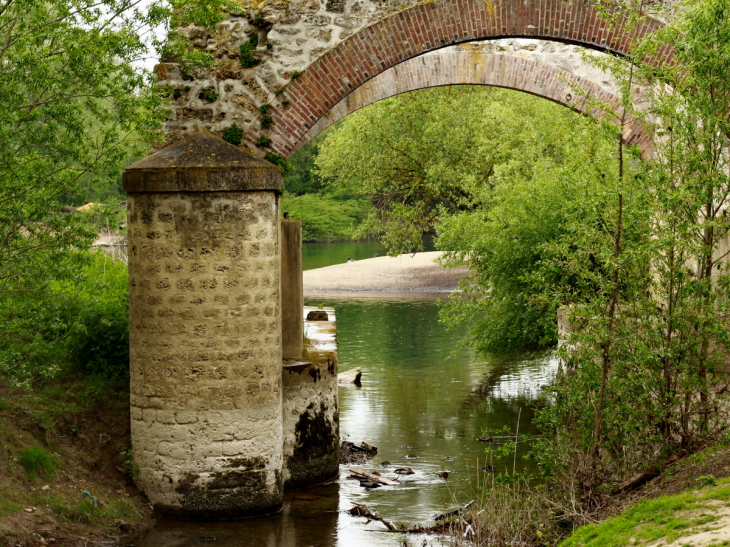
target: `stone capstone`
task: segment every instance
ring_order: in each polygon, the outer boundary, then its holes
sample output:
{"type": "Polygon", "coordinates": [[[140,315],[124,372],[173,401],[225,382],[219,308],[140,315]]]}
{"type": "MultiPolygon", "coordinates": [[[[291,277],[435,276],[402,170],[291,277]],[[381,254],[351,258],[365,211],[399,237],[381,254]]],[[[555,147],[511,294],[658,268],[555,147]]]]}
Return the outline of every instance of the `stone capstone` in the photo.
{"type": "Polygon", "coordinates": [[[198,131],[128,167],[123,174],[123,184],[125,192],[134,193],[165,192],[197,192],[271,190],[279,190],[282,186],[282,175],[278,167],[262,159],[257,158],[207,131],[198,131]]]}

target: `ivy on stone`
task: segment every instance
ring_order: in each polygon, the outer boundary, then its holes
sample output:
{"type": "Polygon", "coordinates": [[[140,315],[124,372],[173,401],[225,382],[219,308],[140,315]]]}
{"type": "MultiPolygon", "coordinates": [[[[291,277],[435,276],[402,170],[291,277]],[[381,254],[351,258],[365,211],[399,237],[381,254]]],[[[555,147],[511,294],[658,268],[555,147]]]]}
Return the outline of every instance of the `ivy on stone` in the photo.
{"type": "Polygon", "coordinates": [[[252,68],[261,63],[261,59],[255,59],[252,55],[258,44],[258,35],[253,35],[249,40],[240,45],[240,61],[243,68],[252,68]]]}
{"type": "Polygon", "coordinates": [[[224,131],[222,138],[231,144],[235,145],[239,145],[242,141],[244,131],[234,123],[224,131]]]}

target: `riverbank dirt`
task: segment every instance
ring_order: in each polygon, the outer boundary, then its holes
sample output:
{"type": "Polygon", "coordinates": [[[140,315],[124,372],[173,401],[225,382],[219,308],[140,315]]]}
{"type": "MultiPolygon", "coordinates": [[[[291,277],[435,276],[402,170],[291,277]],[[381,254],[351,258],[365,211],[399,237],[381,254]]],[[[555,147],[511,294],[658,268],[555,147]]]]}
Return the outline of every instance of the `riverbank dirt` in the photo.
{"type": "Polygon", "coordinates": [[[336,292],[450,292],[456,288],[459,280],[469,270],[465,267],[450,269],[444,268],[434,261],[444,253],[438,251],[433,251],[395,257],[386,256],[351,262],[310,270],[304,272],[304,294],[336,292]]]}
{"type": "Polygon", "coordinates": [[[102,387],[81,379],[71,379],[35,387],[30,391],[10,387],[5,380],[0,381],[0,547],[6,547],[98,545],[151,525],[153,514],[145,498],[135,487],[131,478],[135,468],[125,454],[130,445],[129,424],[129,393],[102,387]]]}

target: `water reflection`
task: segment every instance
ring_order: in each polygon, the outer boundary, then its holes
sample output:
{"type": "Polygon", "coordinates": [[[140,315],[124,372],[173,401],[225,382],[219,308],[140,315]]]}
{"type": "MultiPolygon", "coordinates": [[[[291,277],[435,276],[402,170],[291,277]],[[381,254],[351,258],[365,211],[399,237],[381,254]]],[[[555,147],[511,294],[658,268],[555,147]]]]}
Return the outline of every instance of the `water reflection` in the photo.
{"type": "MultiPolygon", "coordinates": [[[[358,481],[347,480],[347,466],[342,466],[339,484],[287,494],[283,513],[268,518],[227,524],[193,524],[163,523],[143,537],[133,539],[136,547],[200,546],[203,538],[215,537],[215,546],[289,547],[314,546],[320,547],[400,546],[403,539],[396,534],[383,533],[384,525],[346,514],[353,502],[366,503],[383,517],[400,525],[430,524],[434,514],[473,498],[486,475],[478,469],[486,464],[485,445],[476,441],[482,434],[515,428],[520,414],[520,432],[529,435],[536,432],[531,422],[540,385],[549,383],[557,365],[545,357],[516,356],[498,361],[479,358],[457,344],[462,333],[448,331],[438,321],[437,295],[351,295],[347,297],[307,296],[306,304],[333,306],[337,311],[340,371],[360,367],[363,372],[361,389],[340,388],[340,420],[342,440],[366,441],[379,447],[378,455],[362,468],[401,481],[402,485],[372,489],[361,488],[358,481]],[[397,465],[413,468],[414,475],[394,475],[397,465]],[[447,480],[439,477],[441,471],[450,471],[447,480]],[[379,465],[386,460],[393,464],[387,468],[379,465]]],[[[443,545],[444,538],[410,537],[411,545],[443,545]]],[[[498,471],[512,470],[512,459],[493,462],[498,471]]],[[[523,454],[528,446],[520,444],[517,455],[523,454]]]]}
{"type": "Polygon", "coordinates": [[[127,539],[121,544],[137,547],[199,547],[203,545],[214,545],[218,547],[337,547],[337,530],[339,494],[339,486],[334,485],[309,489],[305,493],[299,492],[286,494],[283,511],[278,515],[240,522],[210,523],[197,523],[165,521],[160,523],[151,531],[140,536],[127,539]]]}

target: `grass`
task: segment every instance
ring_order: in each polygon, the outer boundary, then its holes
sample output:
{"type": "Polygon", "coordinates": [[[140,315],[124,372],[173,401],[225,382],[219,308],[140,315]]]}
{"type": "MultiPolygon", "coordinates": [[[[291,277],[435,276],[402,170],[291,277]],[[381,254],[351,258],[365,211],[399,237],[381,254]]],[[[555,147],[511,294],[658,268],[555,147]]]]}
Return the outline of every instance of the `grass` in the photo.
{"type": "Polygon", "coordinates": [[[48,506],[62,519],[92,525],[99,525],[108,520],[116,520],[139,521],[140,517],[131,501],[124,499],[115,499],[107,503],[98,500],[93,496],[86,496],[74,503],[70,503],[61,496],[50,496],[45,500],[48,506]]]}
{"type": "Polygon", "coordinates": [[[595,546],[608,547],[619,547],[631,544],[640,545],[655,542],[659,540],[670,543],[682,537],[701,530],[719,519],[714,510],[718,501],[725,502],[730,499],[730,478],[716,480],[716,486],[711,485],[707,477],[702,477],[705,485],[701,490],[691,490],[679,494],[644,500],[626,510],[620,515],[609,519],[598,525],[588,525],[580,528],[570,537],[561,543],[561,547],[595,546]]]}
{"type": "Polygon", "coordinates": [[[41,476],[49,474],[56,470],[58,457],[44,450],[40,445],[36,444],[23,449],[18,456],[19,463],[24,467],[29,479],[39,475],[41,476]]]}
{"type": "Polygon", "coordinates": [[[22,508],[21,506],[9,500],[4,499],[0,497],[0,516],[20,511],[22,508]]]}

